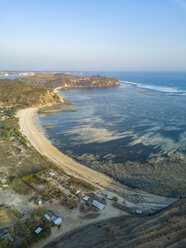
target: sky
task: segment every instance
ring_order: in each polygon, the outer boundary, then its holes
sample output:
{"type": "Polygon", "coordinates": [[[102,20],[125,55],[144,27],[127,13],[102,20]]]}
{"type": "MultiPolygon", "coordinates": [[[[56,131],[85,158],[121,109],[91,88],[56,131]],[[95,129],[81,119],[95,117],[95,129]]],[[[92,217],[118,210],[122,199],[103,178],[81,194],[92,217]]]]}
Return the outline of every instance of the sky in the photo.
{"type": "Polygon", "coordinates": [[[27,1],[23,0],[0,0],[0,70],[50,70],[54,71],[67,70],[117,71],[186,71],[186,0],[31,0],[27,1]]]}

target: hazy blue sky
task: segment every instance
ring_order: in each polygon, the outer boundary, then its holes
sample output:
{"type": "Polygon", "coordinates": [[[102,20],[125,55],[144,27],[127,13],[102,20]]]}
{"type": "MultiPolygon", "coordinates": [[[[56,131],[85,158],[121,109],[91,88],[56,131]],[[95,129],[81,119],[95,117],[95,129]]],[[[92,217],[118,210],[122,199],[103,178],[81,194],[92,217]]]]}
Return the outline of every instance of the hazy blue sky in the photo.
{"type": "Polygon", "coordinates": [[[186,70],[186,0],[0,0],[0,69],[17,70],[116,70],[120,71],[137,70],[186,70]]]}

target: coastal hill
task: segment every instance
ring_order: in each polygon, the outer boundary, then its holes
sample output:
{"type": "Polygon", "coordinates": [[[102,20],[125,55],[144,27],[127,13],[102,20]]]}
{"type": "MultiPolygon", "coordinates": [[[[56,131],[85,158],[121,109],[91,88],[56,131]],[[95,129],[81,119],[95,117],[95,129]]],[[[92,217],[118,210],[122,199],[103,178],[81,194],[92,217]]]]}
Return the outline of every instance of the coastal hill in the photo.
{"type": "Polygon", "coordinates": [[[58,87],[63,88],[87,88],[110,87],[118,86],[120,85],[118,80],[114,78],[105,77],[99,76],[94,76],[90,77],[86,76],[73,76],[65,74],[60,74],[37,74],[33,76],[27,77],[21,77],[13,80],[7,79],[0,79],[0,105],[13,105],[25,107],[33,107],[37,106],[38,107],[47,104],[53,104],[60,103],[61,99],[57,92],[52,90],[58,87]]]}
{"type": "Polygon", "coordinates": [[[120,85],[118,80],[114,78],[105,77],[99,76],[91,76],[93,77],[85,76],[75,76],[59,73],[55,73],[57,74],[37,74],[31,77],[17,78],[16,81],[23,82],[29,85],[36,86],[44,87],[48,88],[53,89],[57,87],[61,87],[80,88],[89,88],[106,87],[110,87],[119,86],[120,85]]]}
{"type": "Polygon", "coordinates": [[[43,248],[51,248],[49,247],[58,248],[62,247],[65,248],[73,247],[80,248],[105,248],[110,247],[121,248],[125,247],[128,248],[133,247],[146,248],[159,247],[163,248],[170,247],[174,248],[178,247],[181,248],[185,247],[186,237],[186,197],[178,201],[164,210],[160,212],[153,216],[133,216],[123,217],[111,219],[87,226],[75,231],[70,233],[65,236],[61,237],[45,246],[43,248]]]}
{"type": "Polygon", "coordinates": [[[46,104],[49,104],[60,103],[61,100],[59,96],[52,91],[52,90],[41,87],[28,85],[22,82],[17,81],[15,80],[5,79],[1,79],[0,82],[0,105],[8,106],[12,105],[17,106],[27,107],[34,106],[38,106],[46,104]]]}

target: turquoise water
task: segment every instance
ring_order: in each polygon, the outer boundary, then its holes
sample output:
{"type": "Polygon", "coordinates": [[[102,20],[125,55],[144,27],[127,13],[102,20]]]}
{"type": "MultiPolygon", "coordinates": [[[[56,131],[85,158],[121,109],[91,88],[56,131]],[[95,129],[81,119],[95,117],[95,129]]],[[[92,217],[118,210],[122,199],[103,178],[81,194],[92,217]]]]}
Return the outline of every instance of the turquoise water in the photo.
{"type": "Polygon", "coordinates": [[[71,100],[75,105],[76,112],[45,115],[41,115],[39,118],[42,128],[45,130],[45,134],[58,149],[77,160],[86,165],[101,171],[128,185],[141,188],[150,192],[168,195],[184,194],[186,187],[185,180],[186,176],[185,172],[186,150],[186,73],[112,73],[107,76],[113,76],[119,79],[121,83],[120,87],[111,88],[85,89],[72,89],[67,92],[61,92],[62,96],[71,100]]]}

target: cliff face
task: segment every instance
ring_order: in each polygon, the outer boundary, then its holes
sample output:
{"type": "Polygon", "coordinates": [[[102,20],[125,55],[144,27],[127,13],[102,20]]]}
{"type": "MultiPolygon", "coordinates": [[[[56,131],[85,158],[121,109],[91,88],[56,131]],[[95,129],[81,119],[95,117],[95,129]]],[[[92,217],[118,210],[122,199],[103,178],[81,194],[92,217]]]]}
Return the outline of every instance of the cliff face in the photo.
{"type": "Polygon", "coordinates": [[[50,90],[45,90],[47,91],[43,91],[43,93],[39,95],[39,98],[37,102],[33,104],[31,105],[33,106],[37,106],[35,107],[42,106],[48,104],[53,104],[60,103],[61,101],[60,97],[56,94],[54,93],[50,90]]]}
{"type": "Polygon", "coordinates": [[[120,85],[118,80],[114,78],[105,77],[97,76],[89,77],[85,77],[73,76],[65,74],[37,74],[31,77],[19,78],[16,80],[27,84],[28,85],[32,85],[45,87],[53,89],[57,87],[65,87],[76,88],[76,87],[80,88],[85,87],[89,88],[104,87],[111,87],[118,86],[120,85]]]}

